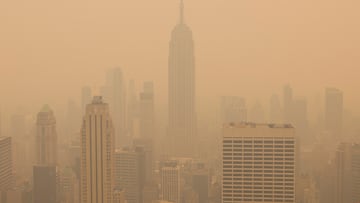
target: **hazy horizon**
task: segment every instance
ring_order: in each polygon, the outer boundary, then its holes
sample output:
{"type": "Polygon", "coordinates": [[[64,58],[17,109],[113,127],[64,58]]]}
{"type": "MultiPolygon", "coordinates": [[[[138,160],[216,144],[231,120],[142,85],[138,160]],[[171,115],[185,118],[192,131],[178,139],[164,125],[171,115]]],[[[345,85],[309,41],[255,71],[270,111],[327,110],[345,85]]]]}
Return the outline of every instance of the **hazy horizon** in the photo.
{"type": "MultiPolygon", "coordinates": [[[[185,4],[185,21],[192,28],[195,44],[197,95],[197,105],[221,95],[239,95],[247,98],[251,103],[258,99],[267,105],[272,93],[282,94],[282,85],[291,84],[297,96],[309,97],[310,108],[314,108],[314,100],[322,99],[325,87],[335,87],[344,91],[345,108],[359,113],[360,94],[355,87],[360,85],[355,72],[360,65],[359,14],[356,9],[360,2],[348,0],[342,2],[317,0],[293,1],[280,0],[272,1],[224,1],[187,0],[185,4]]],[[[105,2],[89,1],[74,1],[49,2],[42,0],[29,1],[4,1],[0,3],[0,23],[2,27],[1,35],[0,62],[0,93],[2,97],[1,105],[3,109],[15,109],[19,106],[32,109],[39,109],[44,102],[57,106],[65,105],[70,98],[79,102],[81,87],[87,85],[98,88],[104,84],[105,70],[115,67],[122,67],[127,81],[134,78],[140,90],[141,81],[154,80],[157,105],[167,105],[167,74],[168,46],[171,31],[178,21],[178,0],[138,1],[109,1],[105,2]]]]}

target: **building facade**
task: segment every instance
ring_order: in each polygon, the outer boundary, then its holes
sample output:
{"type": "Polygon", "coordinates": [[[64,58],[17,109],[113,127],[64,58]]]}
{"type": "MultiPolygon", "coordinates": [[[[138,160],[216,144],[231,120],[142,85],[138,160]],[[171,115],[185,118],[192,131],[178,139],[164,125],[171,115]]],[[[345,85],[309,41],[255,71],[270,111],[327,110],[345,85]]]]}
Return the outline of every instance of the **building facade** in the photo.
{"type": "Polygon", "coordinates": [[[194,44],[191,29],[184,23],[184,6],[181,0],[180,11],[180,20],[173,30],[169,46],[168,73],[168,83],[169,87],[168,91],[169,113],[168,120],[169,118],[168,131],[171,144],[171,148],[170,151],[173,156],[194,156],[194,144],[196,133],[197,124],[195,104],[195,67],[194,44]]]}
{"type": "Polygon", "coordinates": [[[13,172],[12,151],[12,138],[10,137],[0,137],[0,187],[0,192],[10,190],[13,185],[13,172]]]}
{"type": "Polygon", "coordinates": [[[93,97],[92,103],[87,105],[82,127],[81,138],[81,167],[80,188],[81,203],[110,203],[113,197],[112,193],[113,189],[113,167],[114,145],[114,130],[112,124],[112,120],[110,116],[108,104],[104,103],[101,97],[93,97]]]}
{"type": "Polygon", "coordinates": [[[222,169],[223,167],[222,176],[223,180],[222,187],[222,203],[259,202],[269,202],[273,203],[282,202],[295,202],[295,144],[294,128],[290,125],[255,124],[253,123],[240,123],[238,124],[226,124],[223,128],[223,153],[222,158],[223,162],[222,169]]]}
{"type": "Polygon", "coordinates": [[[178,164],[174,162],[175,163],[166,163],[163,167],[162,165],[160,173],[161,179],[161,200],[164,200],[175,203],[180,203],[181,197],[181,189],[180,170],[180,166],[178,166],[178,164]]]}
{"type": "Polygon", "coordinates": [[[57,139],[56,124],[56,120],[53,112],[48,105],[44,105],[40,112],[37,115],[37,123],[36,121],[37,129],[35,145],[36,150],[35,151],[36,155],[35,156],[37,165],[52,165],[57,166],[57,139]]]}

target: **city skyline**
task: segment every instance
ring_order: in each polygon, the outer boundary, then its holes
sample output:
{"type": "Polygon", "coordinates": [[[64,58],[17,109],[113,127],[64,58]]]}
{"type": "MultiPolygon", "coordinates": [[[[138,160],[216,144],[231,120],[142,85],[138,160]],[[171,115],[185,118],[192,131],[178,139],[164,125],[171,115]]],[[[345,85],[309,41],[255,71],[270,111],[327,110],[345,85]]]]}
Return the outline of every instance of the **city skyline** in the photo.
{"type": "Polygon", "coordinates": [[[0,203],[254,203],[360,203],[360,98],[358,74],[360,65],[359,14],[360,3],[349,0],[342,1],[308,0],[298,2],[282,0],[261,2],[252,1],[160,0],[139,3],[131,0],[99,2],[91,0],[51,2],[44,0],[17,3],[0,2],[0,24],[3,28],[0,37],[0,89],[0,203]]]}

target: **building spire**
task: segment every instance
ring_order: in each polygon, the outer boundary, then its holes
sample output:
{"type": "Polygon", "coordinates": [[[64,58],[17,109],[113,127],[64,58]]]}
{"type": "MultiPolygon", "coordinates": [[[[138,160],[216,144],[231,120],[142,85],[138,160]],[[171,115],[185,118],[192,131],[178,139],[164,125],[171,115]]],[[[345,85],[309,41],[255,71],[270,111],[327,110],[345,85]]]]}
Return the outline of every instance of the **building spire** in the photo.
{"type": "Polygon", "coordinates": [[[184,4],[183,0],[180,0],[180,24],[183,24],[184,22],[184,4]]]}

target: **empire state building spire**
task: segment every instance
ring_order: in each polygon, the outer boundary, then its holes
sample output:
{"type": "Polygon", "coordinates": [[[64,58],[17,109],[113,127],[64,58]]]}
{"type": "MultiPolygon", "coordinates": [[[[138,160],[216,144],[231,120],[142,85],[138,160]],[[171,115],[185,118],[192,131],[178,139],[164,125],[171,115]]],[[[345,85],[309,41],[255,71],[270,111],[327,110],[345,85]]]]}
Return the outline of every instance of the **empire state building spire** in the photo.
{"type": "Polygon", "coordinates": [[[196,96],[196,85],[194,43],[191,28],[184,23],[184,7],[183,0],[180,0],[180,20],[174,28],[171,34],[171,39],[169,44],[168,73],[168,82],[169,86],[168,90],[169,104],[169,121],[168,130],[169,138],[171,143],[169,153],[174,156],[183,157],[190,157],[194,156],[194,143],[196,143],[197,127],[196,104],[195,100],[196,96]]]}

